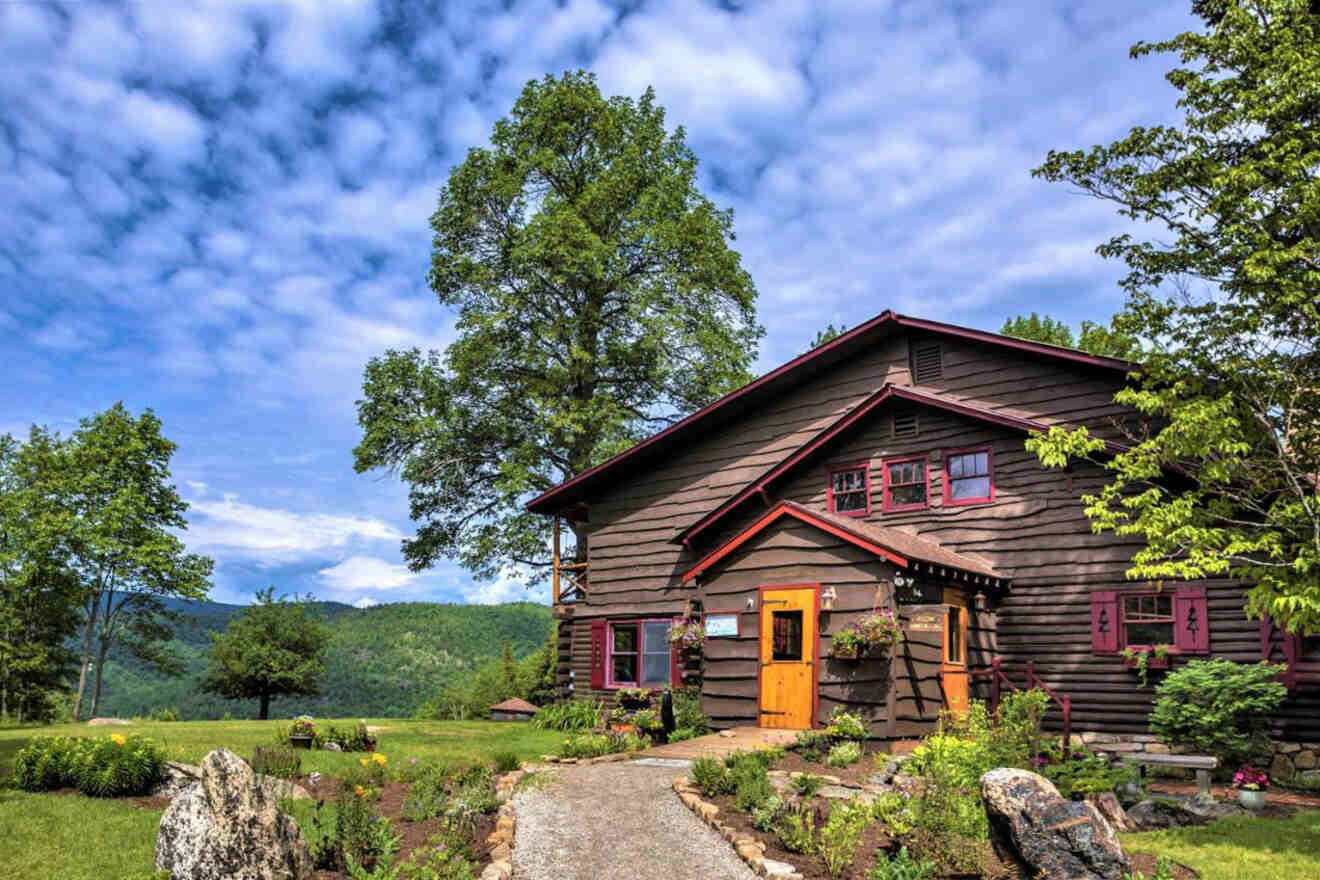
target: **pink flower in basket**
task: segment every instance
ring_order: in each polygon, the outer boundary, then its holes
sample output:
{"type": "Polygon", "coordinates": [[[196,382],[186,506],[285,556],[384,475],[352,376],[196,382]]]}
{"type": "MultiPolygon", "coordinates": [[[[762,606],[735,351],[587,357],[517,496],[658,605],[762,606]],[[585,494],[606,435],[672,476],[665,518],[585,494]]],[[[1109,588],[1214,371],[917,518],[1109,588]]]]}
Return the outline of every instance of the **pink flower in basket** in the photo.
{"type": "Polygon", "coordinates": [[[1236,789],[1243,789],[1251,791],[1266,790],[1269,785],[1268,775],[1262,770],[1250,765],[1245,765],[1235,773],[1232,786],[1236,789]]]}
{"type": "Polygon", "coordinates": [[[706,635],[704,627],[700,622],[690,619],[684,619],[673,622],[668,631],[668,638],[669,642],[676,645],[685,650],[690,650],[701,646],[705,639],[706,635]]]}

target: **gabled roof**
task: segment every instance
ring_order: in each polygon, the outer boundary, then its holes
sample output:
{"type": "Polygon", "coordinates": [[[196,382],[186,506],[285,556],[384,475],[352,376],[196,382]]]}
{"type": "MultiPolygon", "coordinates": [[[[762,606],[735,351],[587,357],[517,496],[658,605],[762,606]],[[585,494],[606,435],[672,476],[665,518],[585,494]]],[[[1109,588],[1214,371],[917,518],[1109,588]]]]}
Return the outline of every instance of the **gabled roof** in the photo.
{"type": "Polygon", "coordinates": [[[520,698],[514,697],[491,706],[490,711],[503,711],[527,713],[535,713],[539,711],[538,707],[520,698]]]}
{"type": "Polygon", "coordinates": [[[923,568],[946,573],[951,570],[995,586],[1008,580],[984,560],[951,551],[939,544],[897,529],[814,510],[792,501],[785,500],[779,502],[747,528],[707,554],[681,577],[684,583],[694,579],[770,526],[786,517],[805,523],[835,536],[905,569],[923,568]]]}
{"type": "Polygon", "coordinates": [[[1093,355],[1078,350],[1000,335],[961,326],[906,316],[887,310],[878,316],[795,358],[604,462],[546,491],[526,504],[526,510],[539,513],[554,513],[586,500],[592,492],[616,479],[624,465],[638,467],[661,458],[694,438],[724,425],[776,396],[826,370],[894,330],[903,328],[974,341],[1045,358],[1067,361],[1090,368],[1121,373],[1133,370],[1137,365],[1129,361],[1093,355]]]}
{"type": "Polygon", "coordinates": [[[959,402],[908,387],[887,384],[801,445],[786,457],[703,517],[685,528],[671,540],[676,543],[688,543],[698,534],[721,520],[752,497],[764,493],[771,484],[860,422],[880,405],[894,399],[912,402],[958,414],[970,418],[1025,432],[1048,432],[1048,424],[959,402]]]}

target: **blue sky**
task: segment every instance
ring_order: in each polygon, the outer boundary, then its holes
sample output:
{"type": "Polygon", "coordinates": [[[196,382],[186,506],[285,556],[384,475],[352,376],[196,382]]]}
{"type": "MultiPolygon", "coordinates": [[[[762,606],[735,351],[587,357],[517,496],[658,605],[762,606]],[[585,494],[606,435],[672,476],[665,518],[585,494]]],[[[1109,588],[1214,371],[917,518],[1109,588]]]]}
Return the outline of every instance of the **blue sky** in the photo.
{"type": "Polygon", "coordinates": [[[401,563],[398,540],[410,530],[404,488],[388,477],[352,473],[356,399],[365,360],[389,347],[443,347],[452,337],[452,315],[426,289],[430,215],[449,168],[488,135],[527,80],[581,66],[596,71],[604,91],[635,96],[650,84],[701,160],[705,192],[736,211],[737,246],[760,291],[764,370],[799,352],[825,323],[852,325],[886,308],[996,330],[1007,315],[1036,309],[1068,320],[1105,319],[1120,306],[1119,266],[1102,262],[1092,249],[1123,225],[1109,207],[1028,175],[1048,150],[1109,142],[1134,125],[1174,121],[1174,91],[1162,80],[1170,58],[1128,60],[1127,46],[1192,27],[1187,1],[795,3],[526,2],[380,5],[318,0],[281,4],[238,0],[116,4],[0,2],[0,188],[7,200],[0,221],[0,431],[22,432],[33,421],[67,431],[83,416],[122,400],[135,410],[152,406],[179,447],[173,473],[191,507],[189,546],[217,559],[215,598],[242,602],[263,585],[345,601],[496,601],[532,597],[513,577],[479,584],[451,564],[414,576],[401,563]]]}

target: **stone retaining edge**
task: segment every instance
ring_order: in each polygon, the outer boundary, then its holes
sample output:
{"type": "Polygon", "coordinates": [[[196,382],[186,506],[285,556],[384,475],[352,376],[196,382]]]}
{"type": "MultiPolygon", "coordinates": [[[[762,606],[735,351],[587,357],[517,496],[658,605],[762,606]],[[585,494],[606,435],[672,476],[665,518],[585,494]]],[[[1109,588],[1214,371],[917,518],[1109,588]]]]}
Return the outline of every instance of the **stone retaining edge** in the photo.
{"type": "Polygon", "coordinates": [[[774,877],[778,880],[803,880],[802,875],[795,872],[769,872],[764,855],[766,845],[756,838],[739,831],[735,828],[718,820],[720,810],[718,806],[701,798],[699,789],[688,777],[676,777],[671,786],[682,803],[691,810],[717,833],[732,845],[736,853],[758,877],[774,877]]]}
{"type": "Polygon", "coordinates": [[[486,843],[492,845],[490,853],[492,862],[483,869],[478,880],[511,880],[513,872],[512,863],[512,853],[515,840],[516,820],[513,804],[513,794],[516,784],[531,771],[519,769],[497,777],[495,783],[497,800],[500,804],[497,812],[496,829],[486,837],[486,843]]]}

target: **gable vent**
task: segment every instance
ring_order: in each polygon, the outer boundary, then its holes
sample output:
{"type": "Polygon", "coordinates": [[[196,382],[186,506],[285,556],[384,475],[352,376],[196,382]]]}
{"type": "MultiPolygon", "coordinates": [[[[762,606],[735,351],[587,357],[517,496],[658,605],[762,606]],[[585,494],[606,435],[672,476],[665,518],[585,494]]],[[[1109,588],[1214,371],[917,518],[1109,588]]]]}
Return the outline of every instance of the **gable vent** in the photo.
{"type": "Polygon", "coordinates": [[[941,348],[939,342],[929,342],[915,345],[912,352],[912,371],[914,384],[926,384],[942,378],[942,365],[941,348]]]}
{"type": "Polygon", "coordinates": [[[918,436],[919,430],[918,416],[916,412],[902,412],[893,414],[892,429],[892,437],[897,438],[910,438],[918,436]]]}

